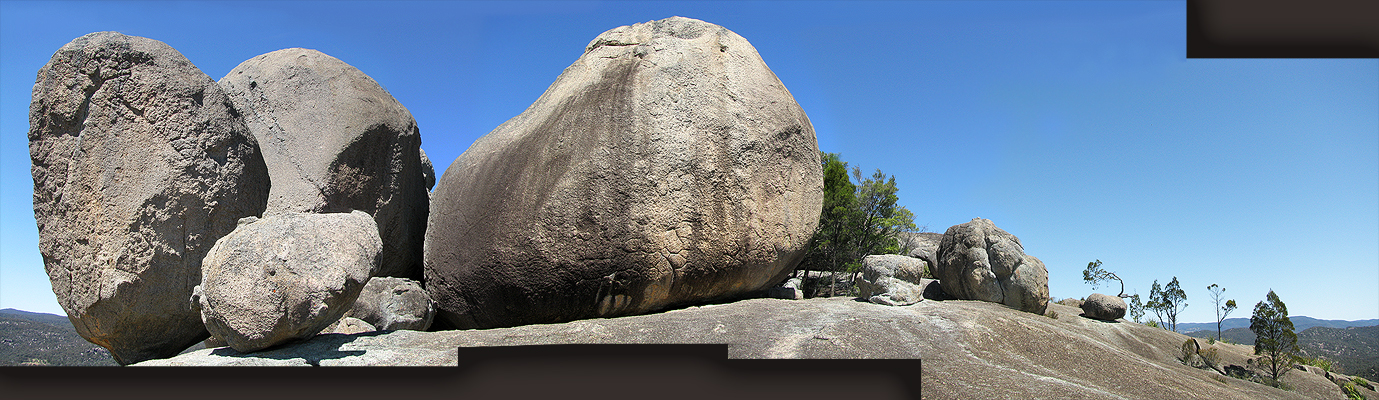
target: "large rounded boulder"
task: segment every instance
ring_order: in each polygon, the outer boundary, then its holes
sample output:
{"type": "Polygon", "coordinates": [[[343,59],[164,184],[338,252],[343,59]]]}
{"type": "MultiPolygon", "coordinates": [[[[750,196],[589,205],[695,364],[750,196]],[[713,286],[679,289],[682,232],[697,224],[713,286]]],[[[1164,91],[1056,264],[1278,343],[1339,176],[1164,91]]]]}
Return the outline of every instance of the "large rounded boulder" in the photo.
{"type": "Polygon", "coordinates": [[[995,226],[993,221],[977,218],[967,223],[953,226],[946,231],[935,254],[938,262],[934,269],[934,274],[939,280],[946,295],[955,299],[978,300],[999,303],[1024,311],[1041,314],[1045,311],[1049,298],[1047,270],[1041,261],[1024,253],[1023,246],[1017,237],[995,226]]]}
{"type": "Polygon", "coordinates": [[[1085,301],[1078,306],[1084,311],[1084,315],[1089,318],[1111,321],[1122,318],[1126,315],[1127,309],[1126,303],[1120,297],[1107,295],[1099,293],[1093,293],[1087,297],[1085,301]]]}
{"type": "Polygon", "coordinates": [[[202,282],[193,298],[199,307],[207,329],[237,351],[251,352],[299,339],[309,338],[336,322],[350,309],[373,272],[377,270],[382,245],[377,226],[371,216],[361,210],[348,213],[313,214],[301,213],[282,213],[260,219],[245,218],[233,232],[217,241],[204,260],[202,282]]]}
{"type": "Polygon", "coordinates": [[[241,63],[218,82],[243,111],[249,128],[260,144],[273,182],[265,214],[292,212],[333,213],[360,210],[371,214],[378,224],[384,247],[378,276],[421,278],[421,257],[429,198],[420,146],[421,140],[417,125],[410,112],[369,76],[338,59],[314,50],[294,48],[266,53],[241,63]]]}
{"type": "Polygon", "coordinates": [[[40,251],[56,297],[81,336],[108,349],[120,364],[172,356],[208,336],[205,328],[188,300],[200,278],[202,259],[216,240],[233,230],[238,219],[263,213],[270,183],[259,148],[237,110],[219,86],[178,52],[160,41],[110,32],[88,34],[62,46],[38,72],[30,108],[28,136],[34,186],[33,201],[40,251]]]}
{"type": "Polygon", "coordinates": [[[819,152],[811,123],[790,94],[746,40],[723,27],[696,20],[678,17],[615,28],[599,35],[532,106],[480,139],[452,163],[437,183],[427,232],[425,264],[427,289],[439,304],[438,322],[461,328],[500,327],[642,313],[673,306],[744,295],[782,282],[802,257],[822,208],[822,176],[819,152]]]}

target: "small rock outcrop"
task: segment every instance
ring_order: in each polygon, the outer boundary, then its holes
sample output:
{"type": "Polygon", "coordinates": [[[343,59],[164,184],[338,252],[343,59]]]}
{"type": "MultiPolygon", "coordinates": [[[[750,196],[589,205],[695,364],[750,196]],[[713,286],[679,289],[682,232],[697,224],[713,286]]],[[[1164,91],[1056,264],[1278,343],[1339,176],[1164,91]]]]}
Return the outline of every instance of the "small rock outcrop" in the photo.
{"type": "Polygon", "coordinates": [[[909,305],[923,300],[923,287],[918,286],[922,279],[926,277],[928,266],[926,262],[917,258],[893,254],[889,255],[869,255],[864,258],[861,275],[862,279],[857,282],[861,297],[878,304],[897,306],[909,305]]]}
{"type": "Polygon", "coordinates": [[[174,49],[159,41],[109,32],[85,34],[60,48],[38,72],[30,107],[28,136],[34,186],[33,203],[44,265],[58,301],[81,336],[109,350],[121,365],[172,355],[208,337],[205,327],[187,300],[199,279],[203,257],[217,239],[233,230],[238,218],[262,214],[267,200],[269,178],[257,144],[237,110],[215,82],[174,49]]]}
{"type": "Polygon", "coordinates": [[[252,352],[294,340],[311,337],[341,318],[354,302],[372,273],[376,270],[382,245],[373,218],[361,210],[348,213],[316,214],[286,213],[269,216],[262,219],[244,218],[237,229],[218,241],[206,256],[203,267],[202,282],[193,298],[199,306],[207,329],[237,351],[252,352]]]}
{"type": "Polygon", "coordinates": [[[350,317],[343,317],[320,332],[320,334],[352,334],[369,332],[373,332],[378,330],[375,326],[361,319],[350,317]]]}
{"type": "Polygon", "coordinates": [[[366,284],[346,316],[360,319],[370,324],[378,330],[425,330],[431,325],[436,311],[434,302],[418,282],[409,279],[388,277],[374,277],[366,284]]]}
{"type": "Polygon", "coordinates": [[[533,105],[477,141],[448,167],[435,188],[427,236],[425,263],[427,289],[440,306],[438,319],[457,328],[487,328],[643,313],[672,306],[744,296],[782,282],[802,258],[818,220],[822,202],[822,170],[814,130],[804,112],[746,39],[722,27],[693,19],[676,17],[608,30],[590,42],[581,57],[568,67],[533,105]]]}
{"type": "Polygon", "coordinates": [[[941,281],[944,293],[956,299],[979,300],[1003,304],[1020,310],[1043,315],[1048,303],[1049,296],[1047,271],[1043,263],[1033,256],[1026,255],[1018,238],[995,226],[993,222],[986,219],[976,218],[969,222],[951,227],[946,232],[936,253],[938,263],[933,270],[935,276],[941,281]]]}
{"type": "Polygon", "coordinates": [[[1126,303],[1119,297],[1107,295],[1099,293],[1093,293],[1086,298],[1079,307],[1083,310],[1085,316],[1089,318],[1112,321],[1122,318],[1126,315],[1127,309],[1126,303]]]}
{"type": "Polygon", "coordinates": [[[781,285],[768,290],[767,297],[791,300],[800,300],[804,299],[803,282],[801,278],[791,278],[781,285]]]}
{"type": "Polygon", "coordinates": [[[273,182],[265,214],[291,212],[334,213],[358,210],[371,214],[377,223],[384,247],[377,276],[393,276],[420,279],[422,250],[429,200],[425,169],[421,159],[419,131],[411,113],[374,80],[345,62],[315,50],[297,48],[274,51],[243,62],[218,82],[244,113],[249,128],[260,144],[273,182]]]}

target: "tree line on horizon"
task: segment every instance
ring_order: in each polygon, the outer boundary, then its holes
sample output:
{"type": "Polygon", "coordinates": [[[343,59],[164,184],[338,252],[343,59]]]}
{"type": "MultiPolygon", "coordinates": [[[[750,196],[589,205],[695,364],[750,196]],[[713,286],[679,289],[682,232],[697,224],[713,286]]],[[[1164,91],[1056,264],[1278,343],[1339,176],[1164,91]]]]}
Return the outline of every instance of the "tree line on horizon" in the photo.
{"type": "MultiPolygon", "coordinates": [[[[1315,362],[1302,356],[1297,343],[1297,337],[1285,304],[1271,288],[1264,300],[1257,303],[1250,318],[1250,330],[1256,335],[1253,354],[1260,356],[1252,361],[1268,375],[1268,384],[1278,386],[1282,377],[1297,364],[1315,362]]],[[[1187,307],[1187,296],[1175,275],[1167,285],[1161,286],[1157,280],[1153,282],[1147,302],[1141,302],[1139,295],[1124,295],[1124,282],[1113,273],[1102,268],[1103,263],[1099,259],[1089,263],[1083,273],[1085,282],[1095,287],[1101,283],[1114,279],[1121,283],[1121,293],[1117,296],[1130,299],[1127,313],[1136,323],[1140,323],[1147,311],[1152,311],[1156,319],[1144,322],[1147,326],[1156,327],[1176,332],[1178,314],[1187,307]]],[[[1213,282],[1206,289],[1211,293],[1216,315],[1217,333],[1216,341],[1221,340],[1221,323],[1238,307],[1234,299],[1226,299],[1223,303],[1225,288],[1213,282]]]]}

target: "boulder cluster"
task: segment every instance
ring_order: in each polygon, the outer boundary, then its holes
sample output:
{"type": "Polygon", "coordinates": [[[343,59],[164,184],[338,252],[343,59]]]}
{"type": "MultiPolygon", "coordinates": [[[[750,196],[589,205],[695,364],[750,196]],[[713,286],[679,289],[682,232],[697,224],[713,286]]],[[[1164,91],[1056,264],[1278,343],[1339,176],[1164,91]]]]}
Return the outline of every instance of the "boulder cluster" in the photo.
{"type": "Polygon", "coordinates": [[[906,241],[911,250],[909,255],[873,255],[865,257],[858,286],[861,297],[874,303],[897,306],[913,304],[926,299],[978,300],[1003,304],[1022,311],[1043,315],[1049,302],[1047,270],[1041,261],[1024,253],[1023,246],[1017,237],[997,227],[990,220],[975,218],[969,222],[951,227],[944,233],[920,233],[900,234],[899,240],[906,241]]]}
{"type": "Polygon", "coordinates": [[[171,356],[198,342],[223,343],[241,352],[258,351],[319,334],[403,329],[486,328],[634,314],[758,293],[782,282],[802,257],[820,216],[823,182],[813,125],[747,40],[720,26],[678,17],[616,28],[599,35],[532,106],[474,143],[437,180],[411,113],[374,80],[343,61],[310,49],[284,49],[248,59],[216,82],[163,42],[111,32],[90,33],[65,45],[39,70],[31,102],[29,140],[41,254],[58,300],[82,336],[109,349],[121,365],[171,356]]]}
{"type": "MultiPolygon", "coordinates": [[[[55,293],[80,335],[110,350],[121,365],[172,356],[198,342],[252,353],[323,334],[399,330],[495,328],[637,314],[758,294],[785,299],[803,299],[802,280],[790,278],[820,220],[823,184],[820,155],[810,120],[748,41],[720,25],[675,17],[612,29],[597,36],[533,105],[470,145],[439,178],[423,151],[417,121],[388,91],[361,71],[319,51],[297,48],[274,51],[247,60],[216,82],[163,42],[111,32],[91,33],[64,45],[38,73],[30,111],[30,148],[40,248],[55,293]]],[[[868,255],[856,283],[864,300],[898,307],[930,299],[982,300],[1041,314],[1049,303],[1047,269],[1026,253],[1019,239],[982,218],[945,231],[903,235],[909,255],[868,255]]],[[[1113,320],[1126,313],[1121,299],[1095,294],[1082,304],[1086,317],[1113,320]]]]}

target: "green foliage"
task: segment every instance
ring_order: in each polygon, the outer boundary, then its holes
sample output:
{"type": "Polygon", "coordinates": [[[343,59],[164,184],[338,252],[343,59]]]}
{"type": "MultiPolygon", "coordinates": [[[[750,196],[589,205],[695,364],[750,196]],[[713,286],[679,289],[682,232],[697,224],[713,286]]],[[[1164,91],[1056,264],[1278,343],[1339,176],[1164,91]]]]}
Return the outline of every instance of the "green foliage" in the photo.
{"type": "Polygon", "coordinates": [[[1139,295],[1136,294],[1129,297],[1128,313],[1135,322],[1140,323],[1145,313],[1145,305],[1142,303],[1139,295]]]}
{"type": "MultiPolygon", "coordinates": [[[[869,178],[863,178],[860,168],[852,168],[852,174],[857,183],[848,178],[848,164],[835,153],[824,153],[821,158],[824,175],[824,202],[818,229],[812,239],[809,253],[805,263],[809,269],[844,272],[855,274],[860,271],[862,260],[866,255],[899,253],[902,249],[896,238],[898,232],[909,232],[916,230],[913,213],[904,207],[896,205],[898,189],[893,176],[888,176],[878,170],[869,178]]],[[[837,293],[837,287],[829,289],[830,295],[837,293]]]]}
{"type": "Polygon", "coordinates": [[[898,200],[895,176],[888,176],[878,169],[870,178],[863,178],[860,168],[853,167],[853,176],[858,182],[856,195],[857,205],[855,212],[857,216],[855,235],[857,243],[854,258],[859,260],[867,255],[876,254],[893,254],[900,251],[896,233],[913,231],[917,228],[913,222],[913,213],[904,207],[895,205],[898,200]]]}
{"type": "Polygon", "coordinates": [[[1093,285],[1094,289],[1098,287],[1101,282],[1108,281],[1114,279],[1120,282],[1120,291],[1117,297],[1128,297],[1124,295],[1124,282],[1115,274],[1101,268],[1102,262],[1098,259],[1089,263],[1087,267],[1083,272],[1085,282],[1093,285]]]}
{"type": "Polygon", "coordinates": [[[1215,338],[1209,338],[1211,337],[1207,338],[1209,345],[1213,344],[1217,343],[1216,342],[1215,338]]]}
{"type": "Polygon", "coordinates": [[[1144,325],[1155,328],[1159,328],[1161,326],[1155,321],[1151,321],[1153,320],[1149,321],[1144,325]]]}
{"type": "Polygon", "coordinates": [[[1368,400],[1365,396],[1359,392],[1354,382],[1346,382],[1341,388],[1344,393],[1348,399],[1359,400],[1368,400]]]}
{"type": "Polygon", "coordinates": [[[1362,386],[1369,386],[1369,382],[1365,379],[1357,376],[1358,377],[1352,377],[1352,382],[1357,385],[1362,386]]]}
{"type": "Polygon", "coordinates": [[[1175,275],[1169,284],[1161,287],[1157,281],[1153,283],[1149,297],[1149,301],[1145,304],[1146,308],[1153,311],[1161,326],[1171,331],[1176,331],[1176,320],[1178,315],[1187,305],[1187,295],[1181,288],[1175,275]]]}
{"type": "Polygon", "coordinates": [[[856,186],[848,179],[847,164],[841,161],[838,155],[833,153],[824,153],[821,158],[824,177],[824,200],[818,228],[811,240],[811,245],[804,264],[812,266],[817,270],[825,270],[835,273],[847,265],[848,259],[846,250],[850,244],[852,212],[856,202],[855,194],[856,186]]]}
{"type": "Polygon", "coordinates": [[[1199,353],[1199,347],[1194,339],[1188,339],[1180,346],[1181,350],[1180,359],[1184,364],[1191,365],[1191,361],[1193,357],[1199,353]]]}
{"type": "Polygon", "coordinates": [[[1250,330],[1256,334],[1254,354],[1260,356],[1258,363],[1272,379],[1277,380],[1293,368],[1295,361],[1294,355],[1298,353],[1297,339],[1292,322],[1289,318],[1286,306],[1279,298],[1274,291],[1270,290],[1265,301],[1261,301],[1255,306],[1251,321],[1250,330]]]}
{"type": "Polygon", "coordinates": [[[1330,372],[1334,369],[1334,362],[1320,356],[1314,357],[1295,356],[1294,361],[1296,364],[1307,365],[1319,368],[1325,371],[1330,372]]]}

